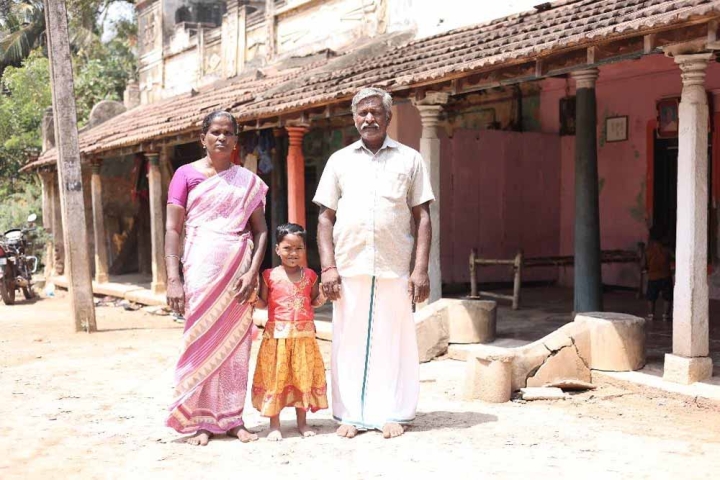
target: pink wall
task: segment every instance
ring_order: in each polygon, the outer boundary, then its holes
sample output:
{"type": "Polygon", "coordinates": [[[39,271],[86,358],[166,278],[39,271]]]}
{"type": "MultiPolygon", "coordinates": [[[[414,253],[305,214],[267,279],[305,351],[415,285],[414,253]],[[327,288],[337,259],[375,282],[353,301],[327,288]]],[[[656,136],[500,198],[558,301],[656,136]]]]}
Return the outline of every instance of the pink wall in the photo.
{"type": "MultiPolygon", "coordinates": [[[[637,241],[646,241],[647,231],[645,215],[646,178],[648,157],[647,146],[647,124],[656,117],[656,101],[664,97],[680,96],[682,86],[679,69],[672,59],[659,55],[602,67],[596,89],[598,133],[598,166],[601,185],[600,197],[601,245],[603,249],[634,249],[637,241]],[[612,143],[604,142],[604,123],[606,117],[628,115],[628,141],[612,143]]],[[[574,137],[561,137],[561,186],[560,191],[561,219],[560,254],[573,254],[574,204],[574,137]]],[[[574,95],[573,82],[560,79],[549,79],[543,83],[541,97],[541,124],[544,132],[555,133],[559,131],[559,99],[567,94],[574,95]]],[[[637,283],[637,269],[629,265],[603,265],[603,283],[634,287],[637,283]]],[[[720,87],[720,65],[713,62],[708,67],[707,89],[712,90],[720,87]]],[[[561,282],[572,285],[572,268],[561,273],[561,282]]]]}
{"type": "MultiPolygon", "coordinates": [[[[492,130],[477,130],[457,129],[451,139],[442,134],[441,155],[441,258],[444,283],[469,282],[468,257],[471,249],[476,248],[480,256],[488,258],[513,258],[520,248],[529,256],[555,255],[559,247],[559,221],[560,157],[558,136],[539,133],[521,133],[492,130]]],[[[477,275],[481,282],[510,281],[512,276],[508,267],[483,267],[477,275]]],[[[556,269],[532,269],[523,276],[527,280],[556,280],[556,269]]]]}

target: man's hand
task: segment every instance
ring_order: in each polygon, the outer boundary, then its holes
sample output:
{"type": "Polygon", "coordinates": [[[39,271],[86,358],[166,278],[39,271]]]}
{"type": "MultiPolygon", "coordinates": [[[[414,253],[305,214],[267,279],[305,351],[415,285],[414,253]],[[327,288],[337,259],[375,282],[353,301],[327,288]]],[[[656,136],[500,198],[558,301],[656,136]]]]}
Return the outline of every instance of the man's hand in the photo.
{"type": "Polygon", "coordinates": [[[249,300],[251,296],[257,287],[258,277],[256,273],[252,271],[248,271],[239,278],[234,288],[238,302],[242,304],[249,300]]]}
{"type": "Polygon", "coordinates": [[[426,270],[419,270],[415,269],[410,277],[408,285],[408,293],[414,303],[416,304],[424,302],[429,296],[430,289],[429,278],[428,274],[426,270]]]}
{"type": "Polygon", "coordinates": [[[326,271],[321,275],[322,291],[325,297],[331,301],[339,300],[341,296],[341,279],[336,269],[333,268],[326,271]]]}

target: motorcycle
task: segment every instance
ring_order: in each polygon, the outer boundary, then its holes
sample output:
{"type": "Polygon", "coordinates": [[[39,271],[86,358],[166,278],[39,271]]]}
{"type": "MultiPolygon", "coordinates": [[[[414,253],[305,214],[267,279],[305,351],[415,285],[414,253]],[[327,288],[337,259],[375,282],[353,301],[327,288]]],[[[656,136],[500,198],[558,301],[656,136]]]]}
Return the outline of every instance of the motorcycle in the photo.
{"type": "Polygon", "coordinates": [[[28,233],[35,230],[34,223],[38,216],[32,213],[27,220],[27,227],[8,230],[0,237],[0,296],[6,305],[14,305],[16,290],[21,289],[25,298],[29,300],[35,296],[32,286],[32,275],[36,272],[38,265],[37,257],[30,255],[32,244],[28,237],[28,233]]]}

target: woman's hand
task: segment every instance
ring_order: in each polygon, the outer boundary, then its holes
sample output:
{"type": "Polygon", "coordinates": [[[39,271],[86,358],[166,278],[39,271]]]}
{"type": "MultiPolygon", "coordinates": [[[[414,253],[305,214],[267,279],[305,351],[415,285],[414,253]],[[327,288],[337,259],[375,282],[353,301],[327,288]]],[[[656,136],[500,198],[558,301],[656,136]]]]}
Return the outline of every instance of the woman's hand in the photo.
{"type": "Polygon", "coordinates": [[[183,285],[181,279],[171,279],[168,281],[167,292],[167,302],[169,307],[174,311],[184,316],[185,306],[185,298],[183,285]]]}
{"type": "Polygon", "coordinates": [[[257,273],[251,270],[241,276],[238,280],[234,288],[238,302],[242,304],[247,302],[257,287],[258,283],[258,277],[257,273]]]}

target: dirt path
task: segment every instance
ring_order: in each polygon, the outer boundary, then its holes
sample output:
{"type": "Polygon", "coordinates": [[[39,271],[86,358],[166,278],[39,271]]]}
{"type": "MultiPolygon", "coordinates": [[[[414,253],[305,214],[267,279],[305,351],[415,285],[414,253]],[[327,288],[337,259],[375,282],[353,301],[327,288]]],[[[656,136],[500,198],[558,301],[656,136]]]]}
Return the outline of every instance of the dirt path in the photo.
{"type": "MultiPolygon", "coordinates": [[[[599,478],[712,478],[720,474],[720,413],[689,402],[607,386],[560,402],[510,403],[498,405],[461,401],[462,364],[450,360],[432,362],[421,366],[422,391],[416,426],[399,440],[385,441],[376,433],[366,433],[353,440],[336,438],[329,411],[310,415],[310,422],[320,429],[320,436],[307,440],[291,434],[277,445],[263,439],[247,446],[231,439],[219,439],[202,449],[181,443],[177,434],[163,426],[166,405],[170,401],[172,370],[177,357],[182,327],[163,317],[111,307],[98,308],[98,327],[103,331],[92,335],[71,333],[68,298],[59,297],[11,307],[0,306],[0,437],[0,478],[189,478],[258,475],[273,479],[297,474],[299,479],[326,478],[470,478],[546,478],[550,477],[599,478]]],[[[246,421],[249,427],[264,427],[266,423],[249,405],[246,421]]],[[[283,422],[289,430],[292,418],[289,411],[283,422]]],[[[329,343],[321,342],[324,353],[329,353],[329,343]]]]}

